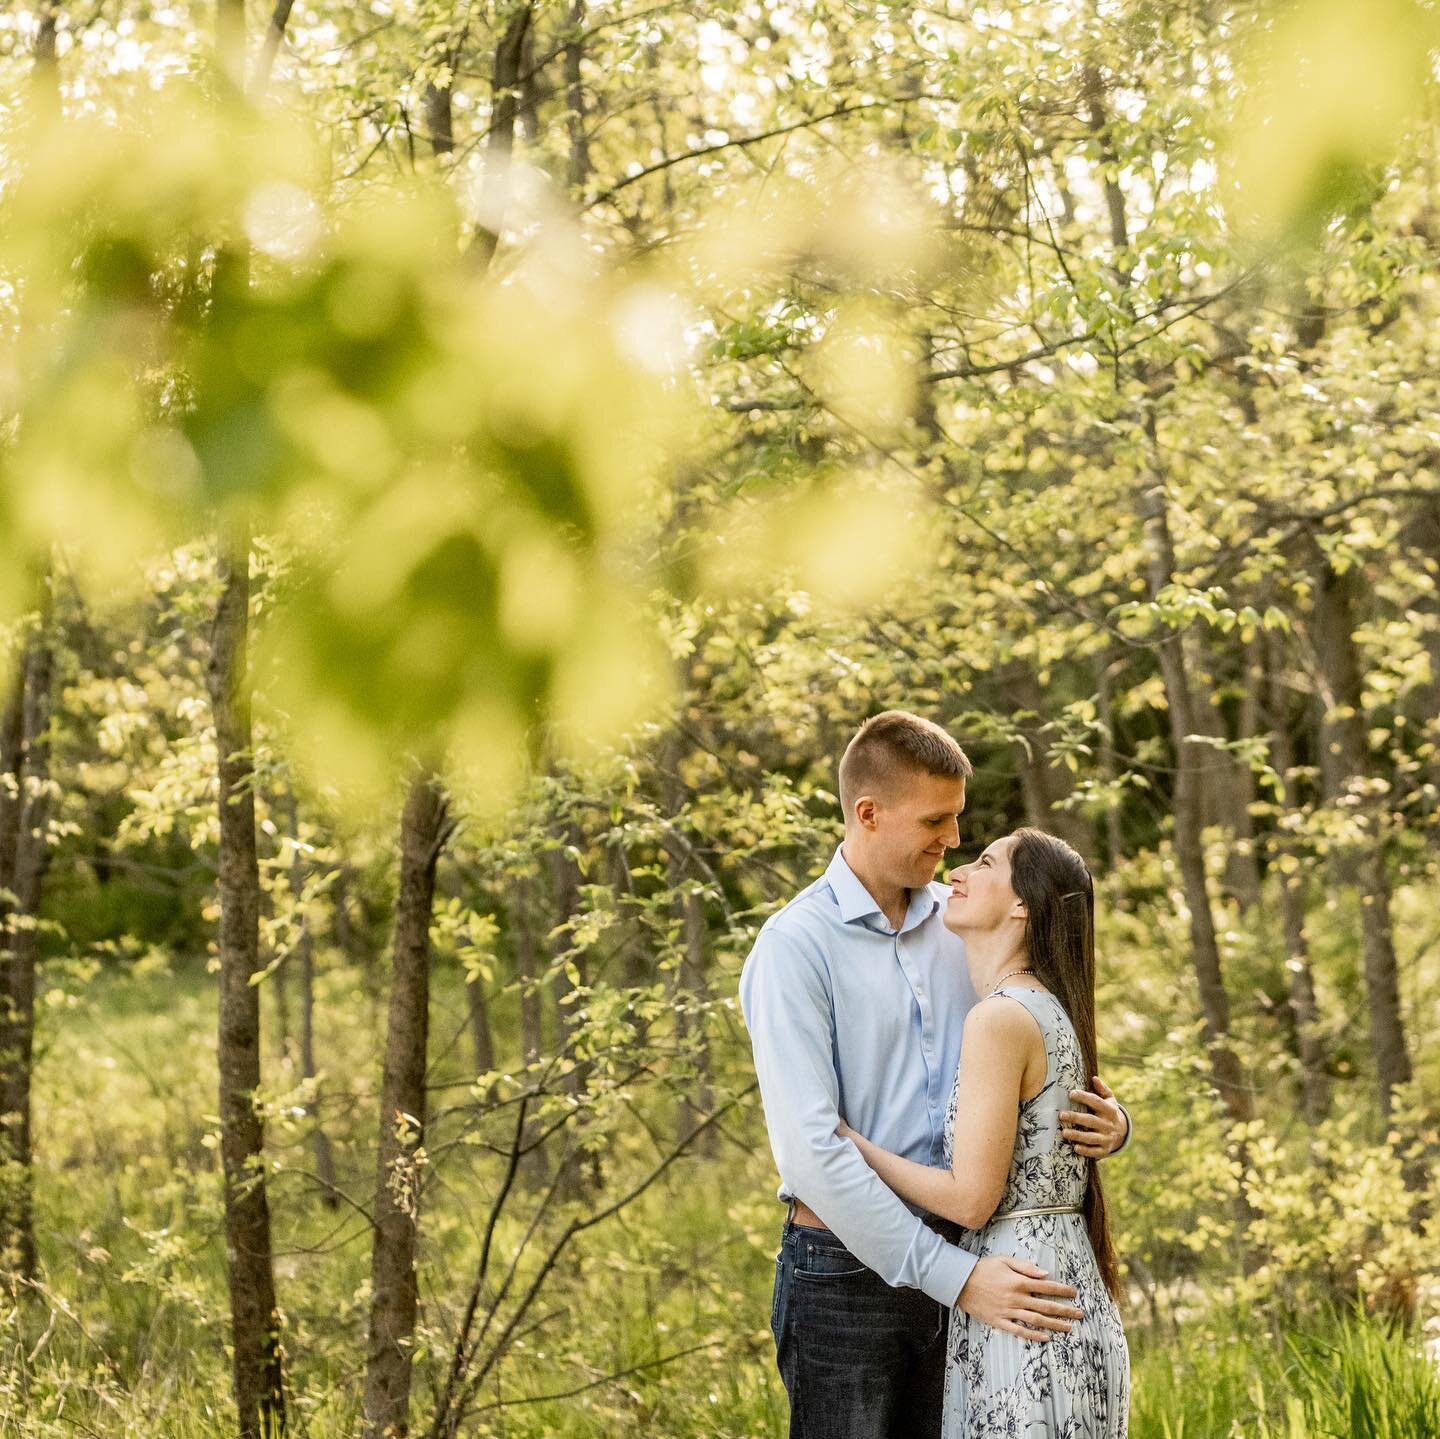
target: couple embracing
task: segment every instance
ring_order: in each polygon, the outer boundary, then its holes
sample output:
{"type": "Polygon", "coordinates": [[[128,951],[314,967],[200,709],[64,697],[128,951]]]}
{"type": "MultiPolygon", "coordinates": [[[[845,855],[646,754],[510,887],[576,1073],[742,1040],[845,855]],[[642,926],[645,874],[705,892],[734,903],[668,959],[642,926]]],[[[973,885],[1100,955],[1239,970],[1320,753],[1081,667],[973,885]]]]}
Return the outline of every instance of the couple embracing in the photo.
{"type": "Polygon", "coordinates": [[[839,764],[845,838],[825,873],[763,925],[739,984],[772,1148],[789,1208],[777,1261],[771,1324],[791,1412],[790,1439],[1123,1439],[1127,1429],[1129,1362],[1117,1299],[1118,1276],[1096,1161],[1113,1153],[1129,1139],[1129,1118],[1096,1073],[1092,878],[1080,856],[1060,839],[1030,828],[1000,837],[938,884],[933,877],[946,849],[956,846],[970,763],[952,736],[923,717],[891,710],[865,722],[839,764]]]}

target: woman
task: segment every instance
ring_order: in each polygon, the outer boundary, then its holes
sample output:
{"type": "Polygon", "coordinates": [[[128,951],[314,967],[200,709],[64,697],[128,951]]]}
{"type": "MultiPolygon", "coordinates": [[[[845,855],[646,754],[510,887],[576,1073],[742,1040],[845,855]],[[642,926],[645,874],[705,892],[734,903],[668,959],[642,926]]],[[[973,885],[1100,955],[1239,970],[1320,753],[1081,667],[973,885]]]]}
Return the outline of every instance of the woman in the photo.
{"type": "Polygon", "coordinates": [[[961,1060],[945,1121],[944,1150],[948,1171],[907,1160],[875,1146],[842,1123],[839,1127],[886,1183],[906,1200],[966,1227],[962,1245],[979,1256],[1002,1253],[1032,1261],[1075,1290],[1083,1319],[1045,1344],[981,1323],[955,1308],[950,1320],[942,1439],[1118,1439],[1127,1433],[1129,1362],[1119,1311],[1117,1266],[1097,1170],[1062,1138],[1059,1116],[1070,1094],[1097,1070],[1094,1007],[1094,901],[1091,877],[1079,855],[1066,843],[1038,830],[1022,829],[991,844],[975,862],[953,871],[944,924],[966,941],[966,960],[978,999],[965,1022],[961,1060]],[[956,1114],[963,1120],[963,1163],[955,1164],[956,1114]]]}

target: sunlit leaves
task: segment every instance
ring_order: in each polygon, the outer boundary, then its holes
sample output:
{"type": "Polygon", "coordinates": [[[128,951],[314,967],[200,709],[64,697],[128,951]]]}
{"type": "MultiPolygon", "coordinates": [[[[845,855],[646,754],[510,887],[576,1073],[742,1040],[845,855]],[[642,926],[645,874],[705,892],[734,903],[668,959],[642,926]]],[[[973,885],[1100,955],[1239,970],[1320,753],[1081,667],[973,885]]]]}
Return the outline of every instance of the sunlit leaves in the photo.
{"type": "Polygon", "coordinates": [[[1440,39],[1440,17],[1423,0],[1374,0],[1364,5],[1345,0],[1293,0],[1255,44],[1248,58],[1246,97],[1237,120],[1234,153],[1242,207],[1249,219],[1266,229],[1311,242],[1334,215],[1367,207],[1382,189],[1381,169],[1393,156],[1407,127],[1422,120],[1427,91],[1433,87],[1433,48],[1440,39]]]}

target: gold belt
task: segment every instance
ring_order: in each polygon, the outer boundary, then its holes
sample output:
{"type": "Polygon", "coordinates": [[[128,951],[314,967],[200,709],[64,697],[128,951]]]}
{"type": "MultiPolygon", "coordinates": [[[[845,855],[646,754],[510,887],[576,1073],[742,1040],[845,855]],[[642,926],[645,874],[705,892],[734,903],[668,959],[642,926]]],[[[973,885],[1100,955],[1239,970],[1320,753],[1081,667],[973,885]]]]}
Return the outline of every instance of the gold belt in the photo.
{"type": "Polygon", "coordinates": [[[1056,1214],[1080,1214],[1084,1212],[1081,1206],[1069,1205],[1071,1206],[1054,1206],[1019,1209],[992,1215],[990,1223],[996,1220],[1056,1214]]]}

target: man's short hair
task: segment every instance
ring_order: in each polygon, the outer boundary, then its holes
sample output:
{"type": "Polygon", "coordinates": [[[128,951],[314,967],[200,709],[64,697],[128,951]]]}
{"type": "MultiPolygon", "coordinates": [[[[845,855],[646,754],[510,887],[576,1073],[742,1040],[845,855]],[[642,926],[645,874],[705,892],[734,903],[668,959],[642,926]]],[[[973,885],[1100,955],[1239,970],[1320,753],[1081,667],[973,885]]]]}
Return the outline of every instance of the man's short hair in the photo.
{"type": "Polygon", "coordinates": [[[841,806],[848,821],[853,803],[864,794],[887,795],[906,775],[925,774],[938,777],[968,779],[974,768],[958,742],[940,726],[920,716],[901,710],[888,710],[865,720],[849,743],[839,764],[839,786],[841,806]]]}

